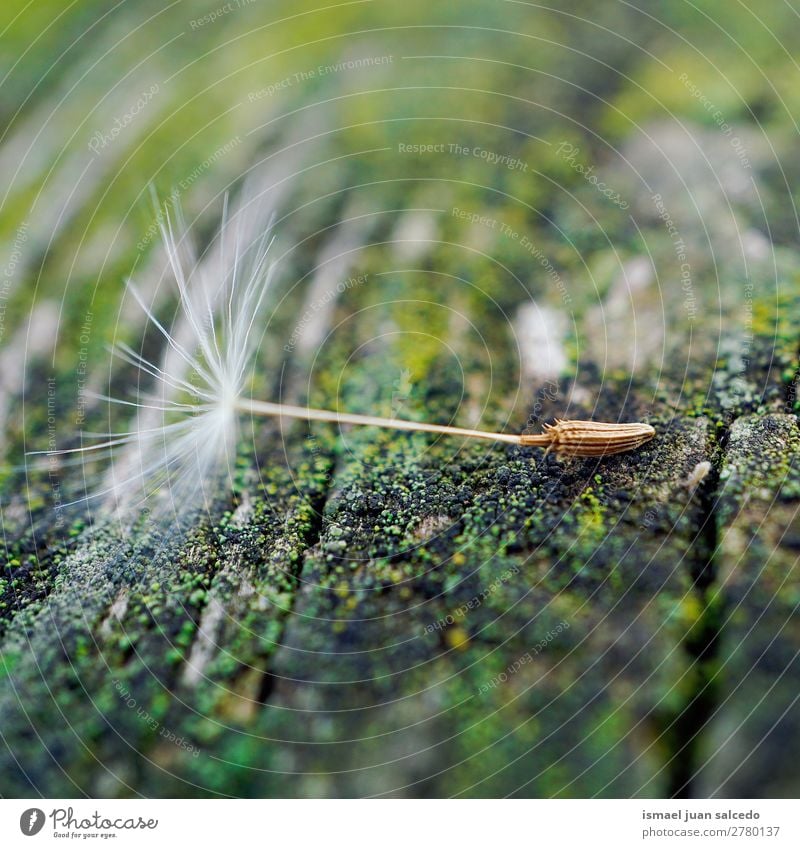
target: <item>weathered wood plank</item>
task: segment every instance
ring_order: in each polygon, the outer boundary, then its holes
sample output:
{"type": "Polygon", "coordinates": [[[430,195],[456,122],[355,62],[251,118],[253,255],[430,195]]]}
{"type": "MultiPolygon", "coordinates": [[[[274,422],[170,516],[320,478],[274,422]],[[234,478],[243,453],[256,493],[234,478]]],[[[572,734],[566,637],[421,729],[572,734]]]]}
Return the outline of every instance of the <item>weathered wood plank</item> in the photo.
{"type": "MultiPolygon", "coordinates": [[[[204,239],[214,228],[217,195],[252,168],[266,208],[276,210],[282,277],[252,386],[254,396],[520,432],[558,416],[651,421],[659,436],[634,455],[560,462],[540,451],[314,425],[245,422],[234,483],[207,518],[180,536],[146,520],[128,534],[101,520],[53,520],[49,470],[7,468],[0,475],[4,559],[0,585],[0,795],[568,796],[797,795],[797,778],[786,737],[797,733],[797,478],[798,260],[793,199],[785,181],[797,178],[789,117],[763,128],[729,96],[724,105],[747,151],[747,164],[677,76],[709,79],[703,64],[651,16],[578,2],[549,12],[519,4],[460,4],[457,11],[412,2],[386,9],[345,8],[274,25],[255,4],[218,24],[236,50],[219,50],[213,28],[198,28],[187,54],[175,48],[141,71],[168,80],[157,108],[128,136],[120,137],[72,198],[63,194],[87,148],[79,132],[52,163],[58,133],[44,134],[31,149],[38,159],[10,189],[0,228],[8,244],[26,218],[31,231],[16,263],[0,336],[5,450],[11,464],[49,443],[48,400],[59,415],[59,444],[73,443],[79,356],[95,363],[94,385],[124,392],[135,376],[105,361],[102,345],[121,334],[138,343],[142,320],[120,305],[124,276],[136,265],[166,321],[174,305],[145,214],[129,213],[153,173],[165,196],[176,183],[204,239]],[[292,75],[352,51],[392,60],[302,83],[292,75]],[[63,298],[60,333],[37,333],[36,321],[63,298]],[[589,168],[620,196],[615,203],[586,177],[589,168]],[[343,36],[375,26],[369,43],[343,36]],[[93,315],[86,351],[79,329],[93,315]],[[270,95],[264,86],[294,80],[270,95]]],[[[53,112],[69,129],[107,89],[107,79],[89,75],[59,112],[60,89],[43,87],[0,148],[0,161],[14,161],[39,115],[53,112]]],[[[724,12],[788,80],[792,67],[727,4],[724,12]]],[[[749,95],[761,115],[779,111],[777,92],[754,83],[749,95]]],[[[720,67],[738,68],[738,53],[709,37],[707,48],[720,67]]],[[[103,71],[116,79],[139,54],[135,39],[103,71]]],[[[158,25],[172,35],[186,29],[185,12],[169,8],[158,25]]],[[[105,409],[89,404],[85,429],[107,429],[105,409]]],[[[63,467],[64,491],[81,488],[81,468],[63,467]]],[[[164,340],[149,332],[143,349],[158,360],[164,340]]],[[[119,111],[111,100],[95,116],[101,125],[119,111]]],[[[682,34],[686,21],[669,9],[664,20],[682,34]]]]}
{"type": "Polygon", "coordinates": [[[800,660],[800,642],[797,619],[800,591],[797,550],[800,441],[795,415],[775,414],[764,416],[744,416],[732,424],[722,472],[719,509],[718,592],[721,598],[714,675],[708,682],[717,691],[712,732],[703,735],[704,758],[700,775],[703,794],[736,797],[747,791],[766,797],[793,797],[798,790],[796,760],[790,740],[797,738],[800,710],[796,681],[800,660]]]}

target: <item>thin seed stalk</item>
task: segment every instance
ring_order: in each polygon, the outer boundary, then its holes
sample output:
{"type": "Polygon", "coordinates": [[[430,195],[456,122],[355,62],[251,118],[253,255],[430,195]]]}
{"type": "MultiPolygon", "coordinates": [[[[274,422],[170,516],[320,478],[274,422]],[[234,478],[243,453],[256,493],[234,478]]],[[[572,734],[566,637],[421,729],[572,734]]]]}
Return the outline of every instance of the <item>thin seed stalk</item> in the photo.
{"type": "MultiPolygon", "coordinates": [[[[370,426],[388,429],[434,433],[520,445],[522,437],[514,434],[506,434],[399,419],[332,411],[255,400],[241,399],[237,402],[237,409],[242,412],[261,415],[328,422],[332,423],[370,426]]],[[[536,443],[544,446],[550,443],[549,437],[541,436],[542,441],[536,443]]]]}
{"type": "Polygon", "coordinates": [[[525,446],[546,447],[561,455],[577,457],[599,457],[628,451],[639,447],[654,437],[655,431],[652,426],[642,423],[613,423],[558,420],[552,425],[545,425],[545,433],[533,435],[526,434],[516,435],[399,419],[325,410],[249,399],[239,399],[235,407],[242,413],[342,424],[360,425],[405,431],[425,432],[525,446]]]}

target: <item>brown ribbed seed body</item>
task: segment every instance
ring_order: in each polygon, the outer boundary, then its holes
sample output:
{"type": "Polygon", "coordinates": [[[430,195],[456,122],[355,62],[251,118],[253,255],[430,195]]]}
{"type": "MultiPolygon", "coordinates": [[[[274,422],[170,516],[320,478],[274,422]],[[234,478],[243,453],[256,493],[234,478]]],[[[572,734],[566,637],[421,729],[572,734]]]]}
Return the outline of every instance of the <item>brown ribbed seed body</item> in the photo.
{"type": "Polygon", "coordinates": [[[654,437],[655,431],[652,426],[642,423],[608,423],[588,421],[557,420],[553,425],[544,425],[545,432],[540,435],[521,435],[520,444],[524,446],[541,446],[553,450],[560,456],[587,457],[599,457],[624,452],[638,448],[654,437]]]}

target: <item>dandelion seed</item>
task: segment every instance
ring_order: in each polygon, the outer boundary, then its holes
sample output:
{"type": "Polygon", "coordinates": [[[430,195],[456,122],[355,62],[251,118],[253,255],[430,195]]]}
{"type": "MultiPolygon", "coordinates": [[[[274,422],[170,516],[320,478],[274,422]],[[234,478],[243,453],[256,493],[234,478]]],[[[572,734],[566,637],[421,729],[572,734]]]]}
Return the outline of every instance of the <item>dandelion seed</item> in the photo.
{"type": "Polygon", "coordinates": [[[113,461],[107,486],[91,496],[109,500],[118,509],[139,505],[151,495],[168,492],[178,513],[213,500],[226,473],[230,473],[242,415],[268,416],[438,434],[524,446],[544,447],[562,456],[599,457],[636,449],[656,435],[651,425],[640,423],[626,424],[560,420],[538,435],[516,435],[399,419],[324,410],[252,399],[244,396],[257,349],[259,321],[276,268],[268,257],[273,241],[269,230],[251,245],[242,247],[241,226],[228,223],[226,202],[220,236],[220,270],[218,282],[209,279],[209,269],[197,264],[180,211],[176,213],[177,234],[171,216],[165,215],[161,224],[162,236],[179,295],[179,315],[185,330],[181,339],[162,324],[131,282],[127,287],[151,323],[165,339],[168,354],[159,366],[124,343],[113,348],[114,355],[138,370],[154,386],[152,393],[128,400],[99,396],[100,400],[156,415],[155,423],[142,416],[130,431],[110,435],[92,445],[64,451],[47,451],[48,456],[67,454],[111,456],[113,461]],[[224,247],[230,225],[236,227],[232,256],[226,266],[224,247]],[[126,460],[117,462],[121,449],[126,460]]]}
{"type": "Polygon", "coordinates": [[[545,446],[563,456],[581,457],[604,456],[630,451],[641,446],[654,437],[655,431],[652,426],[644,423],[611,423],[584,421],[557,420],[554,425],[544,425],[545,433],[537,436],[524,435],[520,437],[520,444],[545,446]]]}

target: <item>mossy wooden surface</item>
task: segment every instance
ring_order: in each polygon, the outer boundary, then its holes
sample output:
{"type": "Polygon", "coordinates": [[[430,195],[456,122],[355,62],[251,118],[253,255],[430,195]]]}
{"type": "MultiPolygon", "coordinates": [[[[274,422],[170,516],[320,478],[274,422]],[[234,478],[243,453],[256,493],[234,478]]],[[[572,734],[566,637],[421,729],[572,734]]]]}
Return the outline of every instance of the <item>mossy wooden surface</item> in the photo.
{"type": "MultiPolygon", "coordinates": [[[[0,576],[0,794],[29,796],[796,796],[800,788],[790,744],[800,732],[797,379],[800,270],[792,192],[796,69],[744,10],[703,3],[712,18],[725,10],[729,40],[699,12],[664,10],[663,24],[643,13],[575,1],[557,11],[477,1],[449,9],[419,3],[350,5],[321,13],[255,4],[194,28],[185,9],[145,2],[102,18],[93,2],[65,11],[62,29],[38,41],[9,78],[0,157],[16,158],[51,111],[54,130],[37,138],[16,179],[5,176],[0,233],[14,259],[0,337],[5,467],[0,478],[4,559],[0,576]],[[59,446],[74,445],[82,361],[99,391],[109,379],[108,340],[140,343],[145,323],[121,298],[131,270],[169,322],[174,306],[146,199],[148,181],[166,198],[175,186],[201,240],[213,236],[225,188],[236,198],[248,172],[274,207],[281,269],[253,384],[254,396],[518,432],[557,417],[650,421],[659,435],[635,454],[562,462],[537,450],[355,429],[245,422],[233,490],[181,540],[144,519],[131,533],[72,512],[57,522],[49,471],[20,470],[25,449],[48,448],[50,411],[55,411],[59,446]],[[126,132],[89,161],[86,144],[155,81],[160,91],[126,132]],[[679,78],[682,72],[708,93],[746,148],[748,164],[679,78]],[[95,21],[85,49],[67,49],[58,76],[44,74],[50,58],[95,21]],[[769,77],[743,70],[736,34],[769,77]],[[89,162],[81,193],[64,200],[71,173],[89,162]],[[592,169],[622,200],[614,203],[575,164],[592,169]],[[102,48],[157,15],[106,57],[102,48]],[[336,65],[360,57],[383,58],[351,69],[336,65]],[[732,81],[714,72],[711,62],[737,70],[732,81]],[[126,83],[108,102],[109,78],[126,83]]],[[[41,2],[14,23],[9,37],[26,46],[59,3],[41,2]]],[[[775,8],[766,23],[789,39],[798,21],[775,8]]],[[[107,429],[107,409],[89,402],[83,429],[107,429]]],[[[81,470],[64,466],[58,476],[65,494],[81,484],[81,470]]],[[[112,388],[124,393],[135,376],[115,365],[112,388]]],[[[144,349],[157,358],[161,340],[150,330],[144,349]]]]}

